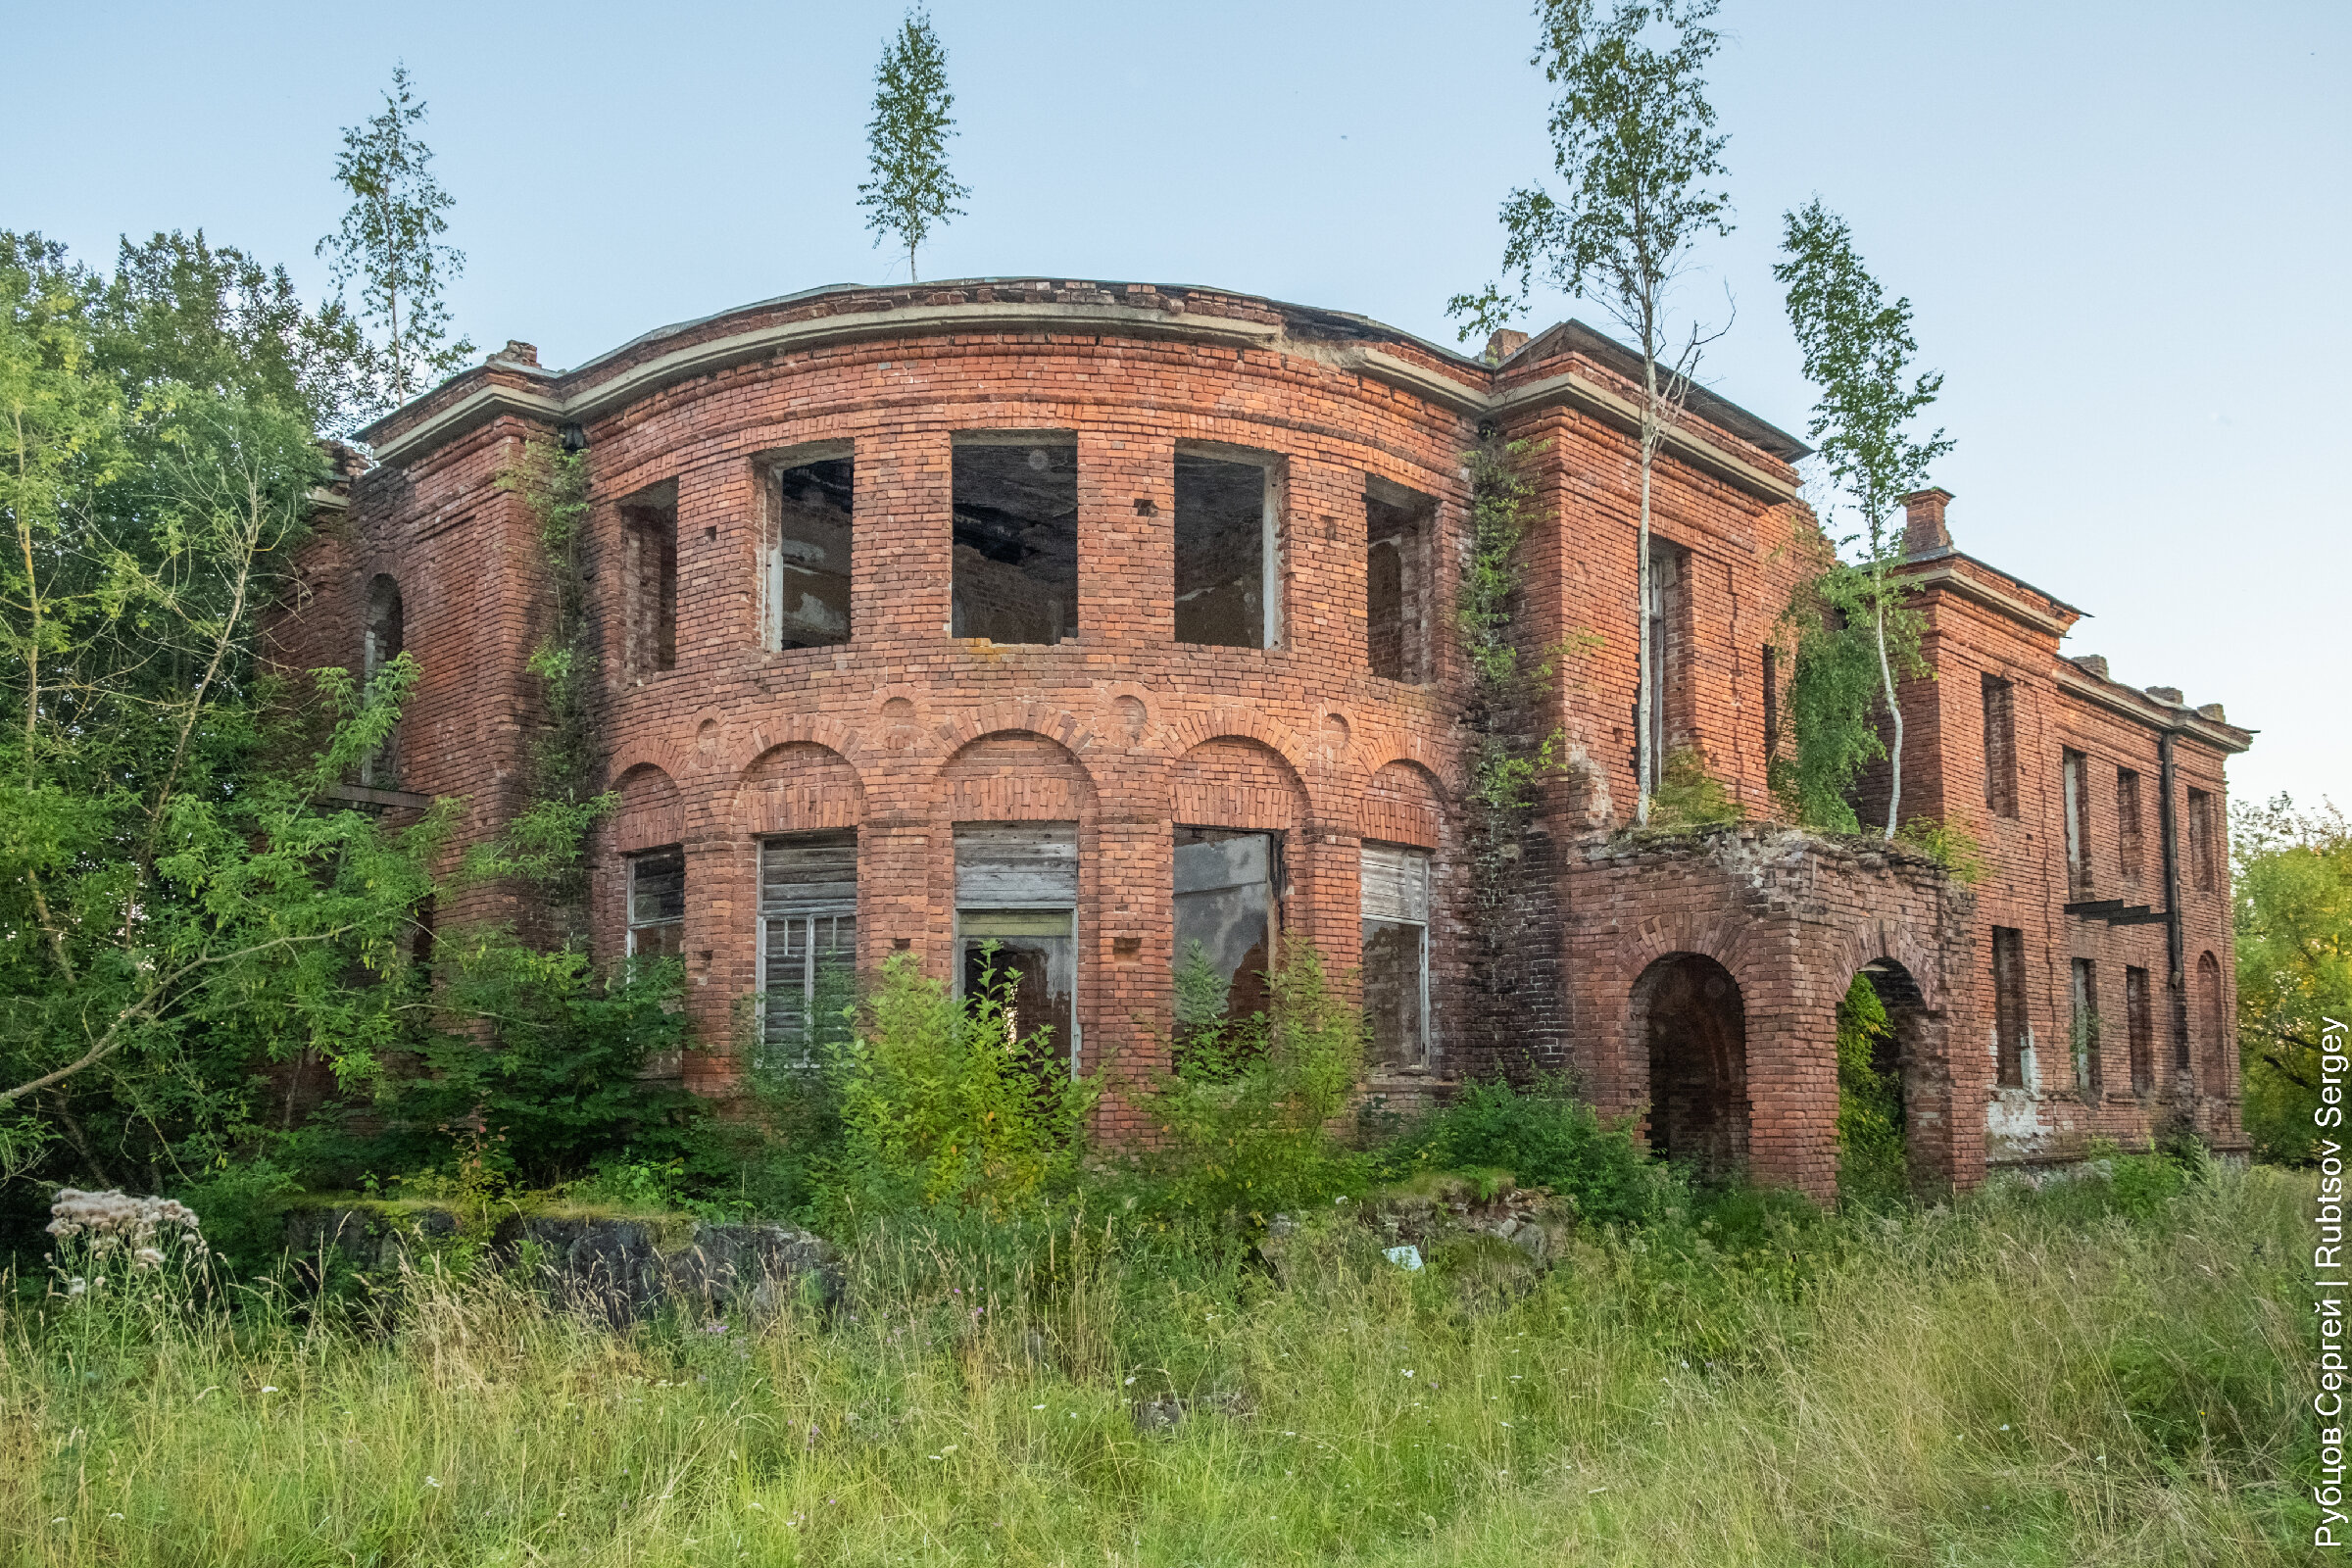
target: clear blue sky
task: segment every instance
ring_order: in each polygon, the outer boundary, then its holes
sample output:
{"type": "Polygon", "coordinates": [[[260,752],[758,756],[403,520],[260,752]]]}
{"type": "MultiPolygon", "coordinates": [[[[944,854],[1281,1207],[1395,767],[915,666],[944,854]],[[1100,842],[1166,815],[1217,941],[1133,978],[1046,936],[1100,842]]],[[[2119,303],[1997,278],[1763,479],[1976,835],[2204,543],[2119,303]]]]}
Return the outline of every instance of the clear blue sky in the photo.
{"type": "MultiPolygon", "coordinates": [[[[2178,686],[2265,733],[2232,774],[2239,800],[2281,790],[2352,803],[2352,744],[2338,642],[2352,618],[2348,272],[2352,8],[2337,1],[2225,5],[1998,3],[1939,6],[1727,0],[1714,96],[1730,145],[1739,232],[1707,250],[1690,304],[1739,317],[1701,374],[1718,392],[1797,432],[1811,403],[1769,272],[1781,212],[1816,192],[1847,216],[1873,269],[1914,302],[1925,362],[1948,374],[1939,416],[1959,444],[1940,468],[1958,545],[2092,612],[2067,649],[2109,656],[2118,679],[2178,686]]],[[[468,267],[452,303],[476,341],[533,340],[549,365],[574,365],[654,326],[824,282],[892,276],[855,210],[874,59],[902,7],[846,0],[829,5],[28,7],[8,25],[17,69],[0,114],[0,227],[36,228],[102,262],[120,234],[187,226],[287,264],[309,294],[325,284],[311,248],[341,208],[329,177],[340,127],[369,115],[398,57],[416,74],[468,267]]],[[[971,211],[924,254],[924,275],[1027,274],[1208,283],[1361,313],[1450,342],[1443,300],[1493,276],[1504,190],[1547,171],[1544,83],[1526,63],[1534,27],[1524,0],[1047,7],[939,0],[971,211]]],[[[1538,321],[1599,312],[1548,297],[1538,321]]]]}

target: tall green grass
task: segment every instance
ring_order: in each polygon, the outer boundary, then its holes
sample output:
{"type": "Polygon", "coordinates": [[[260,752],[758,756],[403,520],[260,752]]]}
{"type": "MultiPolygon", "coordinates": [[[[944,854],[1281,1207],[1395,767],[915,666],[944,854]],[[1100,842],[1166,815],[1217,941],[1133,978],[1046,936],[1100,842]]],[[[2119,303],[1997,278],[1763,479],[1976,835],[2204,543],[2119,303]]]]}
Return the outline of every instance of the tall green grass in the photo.
{"type": "Polygon", "coordinates": [[[1217,1250],[1098,1212],[992,1226],[941,1217],[870,1234],[853,1250],[845,1304],[795,1303],[764,1324],[730,1311],[722,1333],[687,1317],[618,1335],[555,1311],[512,1280],[416,1274],[373,1313],[253,1298],[234,1313],[18,1299],[0,1322],[0,1543],[26,1563],[1283,1563],[2247,1564],[2302,1561],[2292,1459],[2306,1448],[2295,1379],[2302,1323],[2292,1291],[2297,1189],[2265,1170],[2212,1172],[2175,1196],[2090,1180],[1893,1215],[1818,1216],[1793,1203],[1743,1200],[1628,1236],[1590,1232],[1542,1276],[1506,1246],[1443,1248],[1417,1275],[1386,1263],[1363,1228],[1323,1218],[1259,1253],[1217,1250]]]}

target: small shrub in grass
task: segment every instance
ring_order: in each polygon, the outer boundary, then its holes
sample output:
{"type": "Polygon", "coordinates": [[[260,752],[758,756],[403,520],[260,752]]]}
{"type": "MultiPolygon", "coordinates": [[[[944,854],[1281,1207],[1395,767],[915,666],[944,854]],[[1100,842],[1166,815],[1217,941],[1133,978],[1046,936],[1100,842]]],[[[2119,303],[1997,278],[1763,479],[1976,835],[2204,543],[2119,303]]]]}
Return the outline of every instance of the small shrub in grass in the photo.
{"type": "Polygon", "coordinates": [[[1597,1224],[1634,1224],[1661,1216],[1675,1193],[1675,1180],[1637,1147],[1627,1127],[1604,1121],[1591,1104],[1573,1096],[1564,1078],[1543,1076],[1522,1089],[1503,1080],[1466,1084],[1454,1102],[1381,1152],[1381,1173],[1396,1180],[1424,1171],[1506,1170],[1524,1187],[1544,1186],[1569,1202],[1582,1220],[1597,1224]]]}

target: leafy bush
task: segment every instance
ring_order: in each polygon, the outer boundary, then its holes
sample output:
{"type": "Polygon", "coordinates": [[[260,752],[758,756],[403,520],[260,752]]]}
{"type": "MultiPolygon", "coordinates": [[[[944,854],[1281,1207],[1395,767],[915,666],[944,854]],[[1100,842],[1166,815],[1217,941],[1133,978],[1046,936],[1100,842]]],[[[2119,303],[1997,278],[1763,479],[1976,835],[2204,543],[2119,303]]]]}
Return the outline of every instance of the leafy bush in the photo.
{"type": "Polygon", "coordinates": [[[1593,1223],[1634,1224],[1660,1215],[1674,1189],[1671,1179],[1637,1146],[1627,1126],[1604,1121],[1591,1104],[1572,1096],[1566,1079],[1546,1076],[1522,1090],[1503,1080],[1465,1084],[1455,1101],[1382,1153],[1383,1172],[1395,1178],[1424,1170],[1506,1169],[1523,1186],[1544,1186],[1568,1200],[1581,1217],[1593,1223]]]}
{"type": "Polygon", "coordinates": [[[1962,885],[1973,885],[1982,881],[1986,873],[1978,839],[1956,818],[1938,818],[1922,815],[1905,821],[1897,836],[1899,841],[1928,856],[1962,885]]]}
{"type": "Polygon", "coordinates": [[[1839,1105],[1838,1122],[1839,1195],[1844,1200],[1872,1208],[1903,1202],[1909,1195],[1902,1090],[1892,1026],[1881,1000],[1867,978],[1857,974],[1837,1010],[1839,1105]]]}
{"type": "Polygon", "coordinates": [[[1655,826],[1696,826],[1737,821],[1744,814],[1721,782],[1707,773],[1703,755],[1694,747],[1679,747],[1667,754],[1652,800],[1650,821],[1655,826]]]}
{"type": "Polygon", "coordinates": [[[1285,944],[1280,964],[1267,974],[1268,1010],[1239,1018],[1205,1018],[1187,1034],[1175,1073],[1132,1088],[1162,1123],[1167,1142],[1148,1165],[1161,1180],[1160,1201],[1223,1224],[1262,1225],[1273,1213],[1362,1186],[1368,1167],[1363,1155],[1341,1145],[1330,1126],[1344,1112],[1362,1064],[1366,1027],[1363,1016],[1331,992],[1318,951],[1301,941],[1285,944]]]}

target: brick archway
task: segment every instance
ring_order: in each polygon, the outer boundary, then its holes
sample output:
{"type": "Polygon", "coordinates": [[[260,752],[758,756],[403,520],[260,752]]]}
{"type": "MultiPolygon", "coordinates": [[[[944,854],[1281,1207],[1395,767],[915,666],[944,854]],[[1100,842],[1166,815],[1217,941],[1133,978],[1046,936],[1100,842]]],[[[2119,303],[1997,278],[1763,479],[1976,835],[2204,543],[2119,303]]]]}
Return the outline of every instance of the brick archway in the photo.
{"type": "Polygon", "coordinates": [[[1629,1028],[1641,1042],[1648,1109],[1644,1125],[1652,1151],[1690,1165],[1702,1176],[1729,1176],[1744,1171],[1749,1157],[1752,1110],[1747,1091],[1747,1029],[1743,998],[1738,980],[1723,964],[1702,954],[1680,952],[1662,956],[1643,969],[1628,994],[1629,1028]]]}

